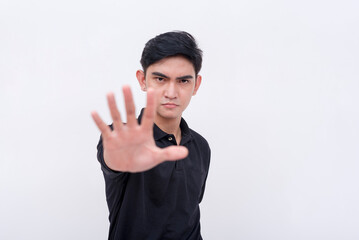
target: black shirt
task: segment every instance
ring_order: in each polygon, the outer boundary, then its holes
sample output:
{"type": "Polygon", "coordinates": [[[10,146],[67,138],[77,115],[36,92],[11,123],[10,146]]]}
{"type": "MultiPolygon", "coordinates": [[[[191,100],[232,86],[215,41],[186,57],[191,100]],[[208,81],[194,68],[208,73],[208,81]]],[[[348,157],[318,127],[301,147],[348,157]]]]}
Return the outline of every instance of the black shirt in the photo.
{"type": "MultiPolygon", "coordinates": [[[[103,153],[102,138],[97,146],[98,152],[97,157],[101,164],[106,186],[106,195],[109,212],[110,227],[109,234],[109,239],[130,239],[148,239],[152,240],[159,239],[185,239],[198,240],[202,239],[200,231],[200,215],[199,204],[203,197],[210,160],[210,149],[206,140],[196,132],[190,129],[182,117],[180,125],[182,136],[180,145],[186,146],[190,152],[186,158],[181,160],[164,162],[148,171],[137,173],[119,172],[111,170],[104,162],[103,153]]],[[[156,145],[161,148],[177,144],[174,135],[165,133],[156,125],[154,125],[153,132],[156,145]]],[[[139,122],[141,121],[142,111],[139,117],[139,122]]]]}

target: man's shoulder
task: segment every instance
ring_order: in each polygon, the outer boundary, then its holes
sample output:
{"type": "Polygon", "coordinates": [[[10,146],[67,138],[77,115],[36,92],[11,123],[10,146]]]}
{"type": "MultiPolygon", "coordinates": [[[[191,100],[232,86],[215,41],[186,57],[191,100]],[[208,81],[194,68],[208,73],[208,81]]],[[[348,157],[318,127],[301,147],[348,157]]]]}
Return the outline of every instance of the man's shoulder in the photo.
{"type": "Polygon", "coordinates": [[[194,130],[190,128],[189,129],[189,130],[191,134],[195,141],[199,143],[201,146],[209,148],[209,145],[207,140],[200,134],[194,130]]]}

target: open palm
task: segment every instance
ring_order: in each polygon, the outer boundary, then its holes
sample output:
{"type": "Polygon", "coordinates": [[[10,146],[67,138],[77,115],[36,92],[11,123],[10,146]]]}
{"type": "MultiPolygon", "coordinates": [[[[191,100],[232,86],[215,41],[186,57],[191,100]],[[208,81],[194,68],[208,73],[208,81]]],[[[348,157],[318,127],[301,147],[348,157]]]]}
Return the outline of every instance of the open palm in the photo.
{"type": "Polygon", "coordinates": [[[140,126],[138,123],[135,114],[135,107],[130,87],[124,85],[123,91],[125,102],[127,118],[127,124],[123,124],[116,103],[113,92],[107,95],[108,104],[113,121],[113,130],[106,124],[103,121],[96,112],[92,112],[92,116],[102,135],[104,151],[104,160],[108,167],[116,171],[131,172],[140,172],[148,170],[165,161],[172,161],[185,158],[189,152],[184,146],[172,146],[164,148],[158,148],[155,143],[153,136],[153,128],[155,113],[155,97],[152,89],[147,89],[147,105],[144,111],[140,126]]]}

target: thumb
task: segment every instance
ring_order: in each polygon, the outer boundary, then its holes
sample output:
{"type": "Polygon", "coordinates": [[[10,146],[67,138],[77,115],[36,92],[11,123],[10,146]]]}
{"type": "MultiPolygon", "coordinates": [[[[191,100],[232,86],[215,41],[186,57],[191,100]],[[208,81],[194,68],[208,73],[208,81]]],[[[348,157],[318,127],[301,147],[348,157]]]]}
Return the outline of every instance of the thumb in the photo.
{"type": "Polygon", "coordinates": [[[160,157],[161,161],[172,161],[179,160],[185,158],[188,154],[188,150],[186,147],[182,146],[171,146],[169,147],[168,147],[161,149],[160,153],[160,157]]]}

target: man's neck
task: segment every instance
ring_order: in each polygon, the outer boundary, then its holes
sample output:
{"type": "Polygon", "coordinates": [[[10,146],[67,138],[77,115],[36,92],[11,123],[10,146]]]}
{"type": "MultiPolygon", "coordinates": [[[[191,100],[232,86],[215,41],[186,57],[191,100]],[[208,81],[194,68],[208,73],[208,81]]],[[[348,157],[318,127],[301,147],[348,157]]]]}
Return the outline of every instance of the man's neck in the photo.
{"type": "Polygon", "coordinates": [[[175,137],[178,145],[180,144],[181,136],[181,131],[180,127],[181,117],[173,119],[167,119],[156,116],[154,121],[157,126],[163,131],[169,134],[173,134],[175,137]]]}

